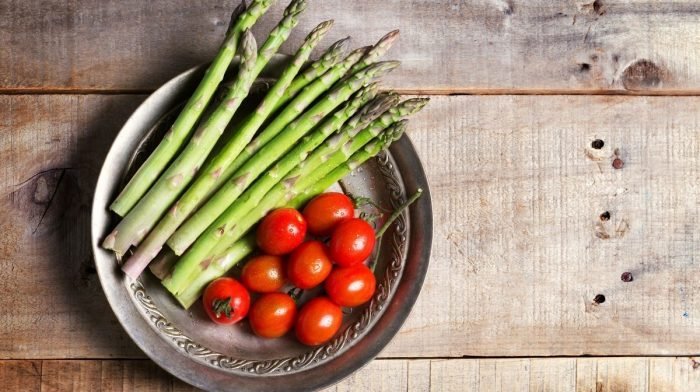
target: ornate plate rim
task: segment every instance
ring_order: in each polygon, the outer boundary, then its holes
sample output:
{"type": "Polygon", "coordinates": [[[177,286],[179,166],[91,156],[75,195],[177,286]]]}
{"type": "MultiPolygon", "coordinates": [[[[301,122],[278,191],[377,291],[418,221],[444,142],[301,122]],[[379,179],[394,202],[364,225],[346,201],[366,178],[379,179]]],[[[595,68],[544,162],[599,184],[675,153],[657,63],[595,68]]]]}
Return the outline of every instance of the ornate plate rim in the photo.
{"type": "MultiPolygon", "coordinates": [[[[309,369],[295,373],[281,374],[268,377],[252,377],[216,369],[185,355],[172,345],[164,344],[161,337],[148,323],[134,306],[126,289],[125,278],[114,264],[113,256],[99,247],[99,238],[105,231],[110,215],[106,209],[113,185],[109,182],[113,172],[123,170],[131,155],[124,152],[124,147],[142,136],[144,122],[150,120],[149,114],[171,106],[175,90],[203,66],[199,66],[186,71],[167,82],[144,101],[134,112],[124,125],[115,139],[101,169],[94,195],[91,220],[92,246],[99,278],[109,303],[122,326],[135,343],[157,364],[179,378],[200,388],[221,390],[235,386],[237,390],[267,390],[282,386],[287,390],[304,390],[321,388],[339,381],[366,364],[382,350],[399,330],[416,301],[427,270],[432,239],[432,205],[427,180],[414,149],[408,137],[403,137],[389,149],[407,193],[412,192],[420,186],[424,191],[423,197],[411,207],[409,217],[410,223],[403,272],[396,283],[395,291],[384,312],[375,320],[371,329],[343,353],[309,369]],[[328,367],[336,372],[323,371],[328,367]],[[344,357],[355,358],[349,362],[344,357]]],[[[274,62],[283,62],[288,56],[277,55],[274,62]]]]}

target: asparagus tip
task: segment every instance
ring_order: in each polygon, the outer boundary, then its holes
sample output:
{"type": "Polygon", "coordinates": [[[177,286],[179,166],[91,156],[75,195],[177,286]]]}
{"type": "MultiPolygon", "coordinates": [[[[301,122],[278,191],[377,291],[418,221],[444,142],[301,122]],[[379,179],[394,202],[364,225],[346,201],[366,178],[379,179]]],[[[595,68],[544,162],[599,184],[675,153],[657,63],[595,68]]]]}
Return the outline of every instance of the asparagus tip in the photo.
{"type": "Polygon", "coordinates": [[[284,16],[286,17],[299,15],[301,13],[306,9],[307,4],[307,0],[292,0],[285,10],[284,12],[284,16]]]}
{"type": "Polygon", "coordinates": [[[379,62],[372,65],[367,69],[373,71],[373,77],[376,78],[382,76],[396,68],[400,65],[400,61],[382,61],[384,62],[379,62]]]}
{"type": "Polygon", "coordinates": [[[332,27],[334,23],[334,19],[330,19],[322,22],[315,27],[311,32],[309,35],[320,34],[324,34],[332,27]]]}
{"type": "Polygon", "coordinates": [[[387,46],[393,44],[394,41],[399,38],[400,32],[399,28],[395,30],[391,31],[385,35],[381,38],[380,39],[375,46],[387,46]]]}

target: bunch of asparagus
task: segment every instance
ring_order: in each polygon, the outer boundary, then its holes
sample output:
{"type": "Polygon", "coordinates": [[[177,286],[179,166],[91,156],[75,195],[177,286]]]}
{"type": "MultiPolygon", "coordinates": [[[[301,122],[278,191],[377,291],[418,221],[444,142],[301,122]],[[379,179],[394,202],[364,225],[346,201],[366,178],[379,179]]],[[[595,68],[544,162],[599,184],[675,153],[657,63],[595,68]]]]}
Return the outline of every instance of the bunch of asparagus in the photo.
{"type": "Polygon", "coordinates": [[[349,37],[334,43],[316,60],[307,65],[311,53],[332,26],[333,21],[325,21],[310,32],[280,76],[253,112],[235,127],[221,149],[213,151],[257,77],[290,34],[306,5],[306,0],[291,0],[281,20],[258,49],[250,29],[272,4],[274,0],[254,0],[248,7],[244,2],[233,12],[229,29],[218,53],[195,91],[161,142],[132,178],[111,206],[112,211],[124,218],[104,240],[103,247],[113,251],[120,260],[134,246],[133,252],[122,266],[124,272],[135,280],[150,263],[151,269],[185,308],[194,303],[209,282],[221,276],[255,249],[251,229],[270,210],[284,206],[299,208],[403,135],[408,117],[424,107],[428,99],[410,99],[400,102],[397,93],[379,92],[375,80],[398,66],[396,61],[377,62],[398,37],[398,31],[389,32],[373,46],[359,48],[344,56],[349,37]],[[221,83],[236,53],[240,58],[237,74],[231,84],[221,83]],[[211,98],[220,87],[226,89],[219,103],[211,98]]]}

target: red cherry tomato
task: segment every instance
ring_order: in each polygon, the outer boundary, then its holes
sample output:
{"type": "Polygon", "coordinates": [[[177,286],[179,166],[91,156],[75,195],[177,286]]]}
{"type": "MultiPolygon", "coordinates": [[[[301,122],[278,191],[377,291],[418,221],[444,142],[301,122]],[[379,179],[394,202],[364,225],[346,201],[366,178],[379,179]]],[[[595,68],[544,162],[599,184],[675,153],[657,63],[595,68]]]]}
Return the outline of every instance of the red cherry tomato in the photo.
{"type": "Polygon", "coordinates": [[[306,234],[307,226],[306,222],[301,214],[296,210],[292,208],[282,208],[270,212],[261,222],[257,230],[257,244],[265,253],[273,255],[281,255],[289,253],[302,243],[306,234]]]}
{"type": "Polygon", "coordinates": [[[317,297],[312,299],[303,306],[299,312],[295,328],[297,340],[306,345],[314,346],[322,344],[330,340],[336,333],[339,329],[342,323],[342,312],[341,308],[326,297],[317,297]]]}
{"type": "Polygon", "coordinates": [[[308,230],[313,234],[319,236],[326,236],[330,234],[335,226],[341,222],[354,217],[354,206],[352,200],[343,193],[333,192],[324,193],[312,199],[306,206],[303,211],[303,215],[308,224],[308,230]]]}
{"type": "Polygon", "coordinates": [[[215,280],[210,283],[205,290],[203,296],[203,302],[204,308],[208,316],[215,322],[219,324],[233,324],[239,321],[247,315],[250,305],[250,296],[246,288],[233,278],[227,277],[223,277],[215,280]]]}
{"type": "Polygon", "coordinates": [[[375,244],[375,234],[374,230],[370,224],[363,220],[358,218],[354,218],[349,220],[342,222],[335,228],[331,236],[329,246],[329,253],[333,261],[340,266],[349,266],[361,263],[371,255],[375,244]]]}
{"type": "Polygon", "coordinates": [[[287,275],[291,283],[297,287],[303,289],[309,289],[317,286],[323,282],[332,270],[332,264],[327,252],[327,248],[322,242],[312,240],[303,243],[293,251],[288,260],[287,267],[287,275]]]}
{"type": "Polygon", "coordinates": [[[285,284],[286,276],[284,263],[281,257],[269,255],[260,255],[249,260],[242,269],[241,276],[241,283],[253,292],[264,293],[268,293],[277,291],[285,284]]]}
{"type": "Polygon", "coordinates": [[[324,286],[326,292],[330,299],[341,307],[353,307],[358,306],[370,300],[376,289],[376,279],[373,272],[364,264],[361,264],[348,267],[335,267],[325,281],[324,286]]]}
{"type": "Polygon", "coordinates": [[[287,333],[294,325],[297,310],[295,301],[287,294],[277,292],[262,295],[251,307],[249,315],[249,323],[254,333],[259,336],[267,338],[277,338],[287,333]]]}

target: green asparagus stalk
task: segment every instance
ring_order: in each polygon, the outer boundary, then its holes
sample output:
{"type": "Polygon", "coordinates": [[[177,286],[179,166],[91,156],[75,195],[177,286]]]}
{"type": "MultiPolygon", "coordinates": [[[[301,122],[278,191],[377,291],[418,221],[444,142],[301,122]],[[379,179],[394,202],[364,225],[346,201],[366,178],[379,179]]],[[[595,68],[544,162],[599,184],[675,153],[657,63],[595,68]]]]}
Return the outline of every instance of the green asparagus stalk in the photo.
{"type": "MultiPolygon", "coordinates": [[[[170,291],[175,294],[184,289],[189,282],[192,275],[199,273],[197,266],[206,265],[211,257],[217,255],[237,240],[243,232],[247,231],[255,222],[246,220],[248,216],[245,209],[232,205],[217,220],[193,245],[183,256],[175,267],[170,279],[163,281],[164,286],[170,291]]],[[[306,159],[313,163],[298,167],[289,173],[270,190],[262,199],[266,198],[275,192],[286,192],[294,188],[302,190],[309,182],[319,178],[351,156],[357,150],[381,133],[385,128],[387,133],[394,133],[393,127],[389,128],[385,127],[381,129],[372,125],[365,127],[360,133],[350,130],[345,133],[357,133],[352,141],[345,144],[340,144],[332,140],[327,141],[324,145],[318,148],[306,159]]],[[[285,159],[295,158],[288,155],[285,159]]]]}
{"type": "MultiPolygon", "coordinates": [[[[363,128],[352,128],[338,134],[321,148],[315,150],[313,154],[299,164],[299,169],[302,173],[307,167],[314,168],[318,167],[324,163],[336,159],[339,163],[345,158],[342,153],[337,153],[338,146],[343,146],[342,149],[348,149],[353,152],[391,125],[416,113],[421,110],[428,102],[429,98],[414,98],[403,101],[399,104],[389,108],[384,107],[380,116],[373,120],[370,124],[363,128]]],[[[391,104],[395,104],[400,97],[394,95],[391,104]]]]}
{"type": "MultiPolygon", "coordinates": [[[[138,243],[155,224],[162,214],[171,204],[190,181],[222,133],[238,107],[247,95],[249,88],[256,76],[254,72],[257,58],[257,49],[254,37],[250,31],[246,30],[243,35],[241,47],[241,62],[236,81],[229,90],[224,100],[204,123],[199,128],[175,161],[168,168],[148,192],[124,218],[103,242],[103,247],[114,251],[119,259],[133,245],[138,243]]],[[[134,278],[134,269],[128,268],[124,271],[134,278]]]]}
{"type": "MultiPolygon", "coordinates": [[[[288,204],[290,207],[298,209],[303,206],[314,197],[322,193],[327,189],[350,173],[366,161],[379,153],[383,149],[387,148],[389,144],[381,145],[373,144],[353,155],[347,162],[335,168],[311,186],[295,196],[288,204]]],[[[228,253],[224,253],[219,257],[226,257],[228,253]]],[[[394,140],[398,140],[399,136],[394,140]]]]}
{"type": "MultiPolygon", "coordinates": [[[[236,154],[229,150],[225,154],[235,159],[240,153],[239,148],[244,148],[250,141],[251,136],[247,132],[257,132],[262,125],[277,108],[282,97],[298,79],[303,78],[304,74],[299,75],[300,69],[308,59],[313,49],[333,25],[333,20],[329,20],[318,25],[307,37],[288,66],[267,94],[254,113],[250,115],[240,129],[245,129],[245,133],[238,131],[245,136],[238,137],[234,134],[235,140],[231,140],[224,149],[235,148],[236,154]]],[[[345,51],[348,39],[344,39],[336,42],[312,65],[326,70],[336,64],[345,51]]],[[[222,172],[214,176],[216,182],[203,199],[209,198],[236,170],[230,163],[226,163],[222,172]]],[[[302,87],[306,86],[307,82],[302,87]]]]}
{"type": "MultiPolygon", "coordinates": [[[[255,112],[251,114],[217,155],[205,168],[195,181],[139,246],[136,251],[128,260],[122,269],[137,277],[153,258],[156,253],[160,251],[167,240],[201,203],[214,188],[224,168],[229,165],[252,138],[260,126],[270,114],[272,106],[279,98],[309,56],[313,48],[331,27],[333,22],[324,22],[315,29],[309,35],[293,60],[259,105],[255,112]]],[[[276,29],[271,32],[268,42],[283,33],[282,39],[286,39],[291,28],[296,22],[298,11],[306,0],[292,2],[285,16],[276,29]]]]}
{"type": "Polygon", "coordinates": [[[254,251],[256,247],[255,232],[251,231],[246,235],[230,247],[224,257],[220,257],[215,263],[209,263],[203,271],[195,277],[189,286],[185,289],[181,295],[176,298],[185,309],[189,308],[200,296],[203,289],[212,281],[224,275],[239,262],[254,251]]]}
{"type": "Polygon", "coordinates": [[[350,40],[350,36],[333,43],[322,56],[316,61],[311,64],[298,75],[286,90],[280,100],[274,106],[273,110],[277,110],[294,97],[305,87],[310,83],[323,74],[336,64],[346,49],[350,40]]]}
{"type": "MultiPolygon", "coordinates": [[[[373,65],[359,72],[324,96],[321,100],[287,126],[285,130],[262,148],[237,171],[228,182],[223,185],[202,207],[185,222],[167,242],[176,254],[181,254],[216,220],[257,177],[295,144],[303,136],[329,113],[346,100],[365,83],[390,71],[398,66],[399,62],[382,62],[373,65]]],[[[294,105],[298,98],[288,106],[289,110],[297,111],[294,105]]],[[[325,79],[325,75],[319,79],[325,79]]]]}
{"type": "MultiPolygon", "coordinates": [[[[351,66],[364,56],[371,47],[363,47],[353,51],[340,63],[335,65],[309,85],[305,87],[299,95],[280,112],[276,114],[274,120],[269,124],[265,128],[238,156],[236,160],[227,167],[225,169],[220,181],[222,182],[231,179],[234,174],[255,152],[272,139],[288,125],[293,120],[298,116],[322,94],[324,93],[344,75],[345,75],[351,66]]],[[[276,108],[272,110],[275,112],[276,108]]]]}
{"type": "Polygon", "coordinates": [[[351,68],[348,74],[353,74],[361,70],[374,63],[392,47],[394,43],[399,37],[399,29],[390,32],[381,38],[379,40],[366,55],[351,68]]]}
{"type": "MultiPolygon", "coordinates": [[[[350,38],[348,37],[336,42],[330,46],[324,54],[293,80],[289,87],[288,86],[283,95],[272,108],[273,113],[286,103],[302,89],[336,64],[346,50],[350,38]],[[287,91],[293,91],[293,95],[287,98],[287,91]]],[[[244,157],[239,159],[225,168],[222,175],[219,176],[215,185],[205,198],[207,199],[220,187],[222,183],[229,179],[238,168],[244,163],[244,159],[250,158],[248,153],[244,157]]],[[[360,57],[360,51],[365,50],[369,48],[361,48],[347,56],[349,61],[357,61],[360,57]]]]}
{"type": "MultiPolygon", "coordinates": [[[[208,283],[222,275],[236,263],[252,251],[245,249],[245,243],[250,239],[246,238],[234,242],[213,258],[208,258],[199,264],[201,268],[191,276],[184,288],[180,291],[170,290],[181,304],[186,308],[192,305],[200,295],[202,290],[208,283]],[[217,266],[216,270],[211,268],[212,265],[217,266]]],[[[343,176],[385,148],[392,142],[400,137],[406,125],[405,119],[394,124],[377,138],[373,140],[356,152],[345,162],[331,171],[327,170],[321,171],[330,174],[318,176],[318,172],[311,173],[305,182],[322,183],[323,189],[316,185],[311,187],[317,194],[322,192],[335,182],[341,179],[338,174],[342,172],[343,176]]],[[[286,181],[275,186],[261,201],[256,208],[252,210],[240,221],[241,225],[250,228],[272,209],[285,206],[295,195],[299,195],[302,191],[296,184],[290,186],[290,182],[286,181]]],[[[168,277],[163,282],[167,288],[168,277]]],[[[291,205],[297,209],[302,205],[291,205]]],[[[296,181],[288,176],[286,180],[296,181]]]]}
{"type": "Polygon", "coordinates": [[[130,211],[149,189],[165,169],[190,134],[194,125],[201,115],[223,78],[236,52],[242,32],[250,28],[257,20],[272,4],[273,0],[255,0],[246,10],[244,0],[234,11],[231,18],[231,24],[219,52],[209,67],[200,83],[173,124],[173,126],[146,161],[142,165],[109,208],[120,216],[124,216],[130,211]]]}

